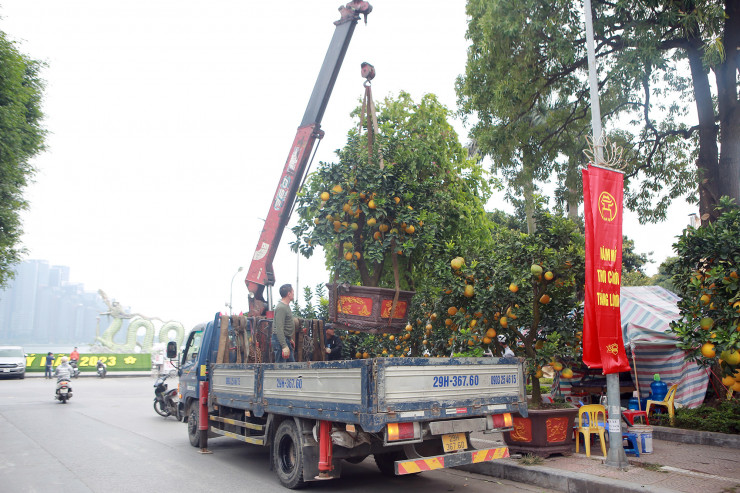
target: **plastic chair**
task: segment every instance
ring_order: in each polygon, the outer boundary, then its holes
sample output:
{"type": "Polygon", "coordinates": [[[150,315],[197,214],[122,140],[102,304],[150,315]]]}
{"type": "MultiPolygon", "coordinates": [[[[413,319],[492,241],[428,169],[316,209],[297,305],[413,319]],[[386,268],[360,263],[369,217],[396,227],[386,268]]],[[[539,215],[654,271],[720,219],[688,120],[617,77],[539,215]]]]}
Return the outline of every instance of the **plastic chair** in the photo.
{"type": "Polygon", "coordinates": [[[670,388],[665,397],[663,401],[647,400],[646,411],[647,416],[650,417],[650,412],[651,406],[660,406],[664,407],[668,410],[669,418],[671,426],[675,425],[674,424],[674,413],[675,415],[674,399],[678,384],[673,384],[670,388]]]}
{"type": "Polygon", "coordinates": [[[626,454],[633,454],[637,457],[641,456],[640,455],[639,450],[637,442],[637,437],[635,433],[623,433],[622,438],[624,450],[626,454]],[[624,443],[626,440],[628,443],[626,446],[624,443]]]}
{"type": "Polygon", "coordinates": [[[598,434],[603,455],[606,457],[605,432],[605,428],[601,424],[606,422],[606,411],[603,405],[596,404],[591,404],[580,407],[578,413],[578,434],[576,442],[576,453],[579,453],[580,438],[580,434],[583,434],[586,452],[586,456],[590,458],[590,444],[591,434],[598,434]],[[601,415],[601,422],[600,424],[599,416],[601,415]]]}

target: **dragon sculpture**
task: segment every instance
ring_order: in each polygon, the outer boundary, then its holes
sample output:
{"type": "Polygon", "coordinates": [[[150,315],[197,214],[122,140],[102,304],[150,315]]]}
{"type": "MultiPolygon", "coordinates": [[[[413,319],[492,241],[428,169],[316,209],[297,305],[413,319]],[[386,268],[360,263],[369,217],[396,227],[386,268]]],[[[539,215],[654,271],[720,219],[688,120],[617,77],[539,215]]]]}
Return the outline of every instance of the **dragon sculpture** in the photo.
{"type": "Polygon", "coordinates": [[[151,321],[156,320],[163,323],[158,332],[158,342],[166,343],[172,340],[176,341],[179,348],[182,344],[184,339],[184,327],[180,322],[174,321],[163,322],[159,317],[147,317],[138,313],[127,313],[119,302],[110,300],[106,293],[100,288],[98,292],[108,307],[108,311],[100,314],[111,317],[110,324],[101,335],[96,337],[96,342],[112,350],[119,352],[135,352],[137,345],[141,352],[151,352],[155,341],[155,324],[151,321]],[[124,319],[130,320],[126,333],[126,342],[122,344],[114,342],[114,337],[122,328],[124,319]],[[142,326],[146,331],[142,342],[137,341],[137,333],[142,326]],[[172,330],[176,331],[174,337],[170,337],[172,330]]]}

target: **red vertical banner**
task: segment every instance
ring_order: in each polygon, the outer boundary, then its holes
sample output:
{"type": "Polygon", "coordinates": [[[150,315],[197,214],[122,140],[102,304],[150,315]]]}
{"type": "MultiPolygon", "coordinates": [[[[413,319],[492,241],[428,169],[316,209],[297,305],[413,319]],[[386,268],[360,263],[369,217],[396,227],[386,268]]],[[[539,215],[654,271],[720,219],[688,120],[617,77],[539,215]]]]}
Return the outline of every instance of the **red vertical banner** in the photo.
{"type": "Polygon", "coordinates": [[[583,349],[583,362],[591,368],[603,368],[604,374],[626,371],[630,369],[622,338],[620,300],[622,258],[623,173],[589,165],[588,169],[582,171],[583,176],[586,248],[586,290],[584,310],[583,349]]]}

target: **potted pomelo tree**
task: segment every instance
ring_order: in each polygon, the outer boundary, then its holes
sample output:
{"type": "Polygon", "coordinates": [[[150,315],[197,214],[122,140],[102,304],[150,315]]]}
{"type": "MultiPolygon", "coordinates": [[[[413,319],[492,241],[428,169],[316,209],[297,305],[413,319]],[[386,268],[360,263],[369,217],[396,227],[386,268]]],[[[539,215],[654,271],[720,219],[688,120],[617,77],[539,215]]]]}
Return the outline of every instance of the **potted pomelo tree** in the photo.
{"type": "Polygon", "coordinates": [[[511,450],[548,455],[553,452],[570,452],[572,424],[576,409],[549,409],[557,406],[543,406],[539,380],[543,366],[551,365],[567,374],[569,370],[563,363],[579,360],[584,274],[584,237],[577,224],[565,218],[539,210],[536,215],[538,228],[534,234],[527,234],[501,226],[493,227],[492,234],[494,247],[489,251],[475,255],[466,254],[450,247],[445,265],[440,265],[439,278],[443,280],[438,297],[430,296],[427,301],[428,310],[420,315],[426,321],[419,325],[417,338],[424,337],[431,353],[480,357],[487,349],[500,356],[502,349],[498,336],[503,336],[517,357],[524,358],[526,371],[532,386],[529,418],[516,417],[513,431],[505,435],[511,450]]]}
{"type": "Polygon", "coordinates": [[[336,313],[346,309],[349,320],[347,327],[375,332],[397,332],[405,326],[407,317],[395,312],[400,307],[395,294],[405,294],[407,308],[418,278],[428,270],[435,252],[446,239],[460,237],[459,229],[483,214],[482,204],[490,194],[482,169],[476,160],[469,157],[448,120],[449,112],[433,95],[426,95],[416,104],[408,94],[403,92],[396,98],[386,98],[378,107],[378,131],[369,147],[367,133],[361,133],[355,128],[349,131],[346,145],[337,152],[337,162],[323,163],[309,177],[297,201],[298,224],[292,229],[297,237],[291,248],[309,258],[319,248],[323,249],[334,286],[350,289],[356,287],[360,293],[355,299],[363,300],[368,289],[392,290],[394,303],[388,303],[387,291],[385,300],[369,307],[361,302],[351,307],[333,301],[329,308],[336,313]],[[364,325],[362,311],[382,315],[376,325],[364,325]],[[475,211],[461,221],[455,221],[469,210],[475,211]]]}

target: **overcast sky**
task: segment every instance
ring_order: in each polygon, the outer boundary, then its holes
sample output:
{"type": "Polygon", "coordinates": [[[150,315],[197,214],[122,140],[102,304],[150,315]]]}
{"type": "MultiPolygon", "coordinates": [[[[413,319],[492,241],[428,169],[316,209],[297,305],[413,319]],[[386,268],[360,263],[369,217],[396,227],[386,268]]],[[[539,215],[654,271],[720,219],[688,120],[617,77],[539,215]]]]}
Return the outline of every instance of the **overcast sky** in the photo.
{"type": "MultiPolygon", "coordinates": [[[[39,173],[27,192],[31,208],[24,216],[24,243],[31,257],[71,267],[71,281],[83,283],[88,291],[102,290],[136,312],[182,322],[187,329],[214,316],[230,300],[232,279],[240,266],[245,267],[232,284],[234,312],[247,309],[247,292],[243,281],[280,175],[331,38],[341,1],[270,2],[129,0],[0,0],[0,27],[29,57],[47,62],[44,108],[48,150],[34,160],[39,173]]],[[[465,69],[467,43],[464,0],[375,0],[367,25],[358,24],[322,123],[325,135],[315,160],[331,161],[352,122],[348,115],[363,94],[360,64],[367,60],[377,68],[373,89],[376,100],[405,89],[418,101],[424,93],[435,93],[448,108],[455,110],[454,80],[465,69]]],[[[624,232],[636,241],[638,253],[653,251],[656,263],[647,270],[653,274],[695,209],[683,203],[673,205],[668,223],[639,227],[633,213],[625,215],[624,232]]],[[[322,255],[300,260],[288,249],[294,235],[287,231],[274,264],[278,285],[288,282],[312,286],[327,280],[322,255]]],[[[466,131],[459,122],[455,125],[465,143],[466,131]]],[[[497,200],[488,207],[507,208],[497,200]]]]}

